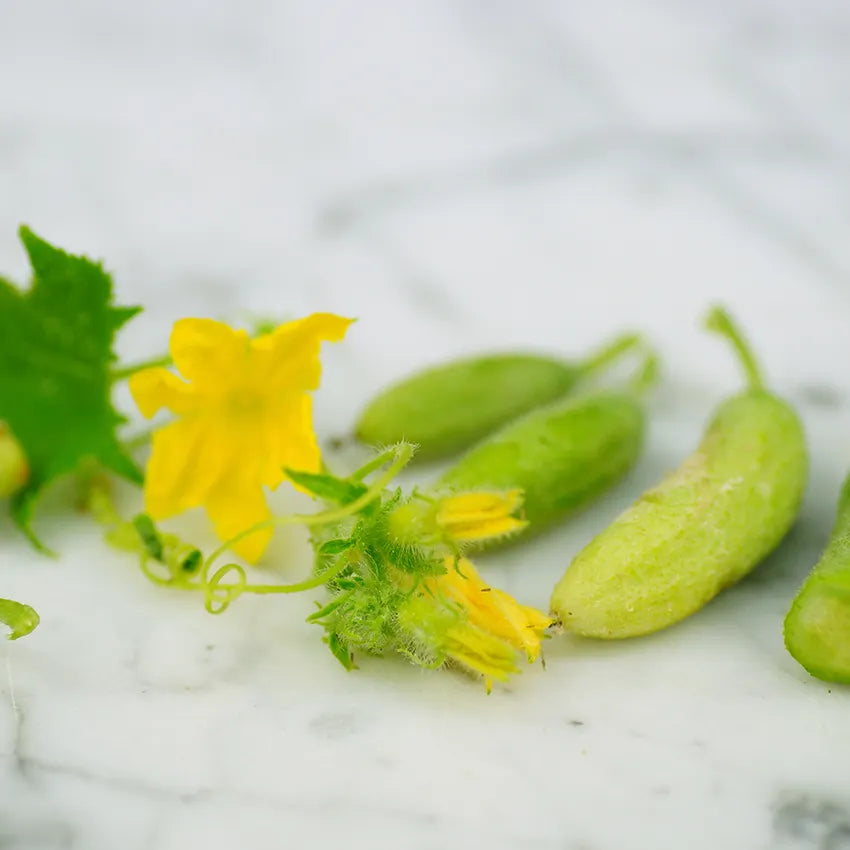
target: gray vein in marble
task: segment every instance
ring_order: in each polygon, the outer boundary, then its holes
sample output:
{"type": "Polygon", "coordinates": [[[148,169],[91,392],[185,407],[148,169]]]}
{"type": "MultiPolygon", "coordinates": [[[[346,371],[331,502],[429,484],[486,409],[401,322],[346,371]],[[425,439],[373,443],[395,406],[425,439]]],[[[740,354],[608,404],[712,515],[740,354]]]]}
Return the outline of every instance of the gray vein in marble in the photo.
{"type": "Polygon", "coordinates": [[[430,273],[422,269],[386,234],[378,228],[373,228],[368,231],[366,239],[379,255],[383,256],[395,270],[398,283],[402,294],[417,314],[424,314],[454,327],[471,318],[463,307],[452,296],[451,291],[430,273]]]}
{"type": "Polygon", "coordinates": [[[785,792],[779,796],[774,805],[772,829],[773,839],[769,850],[850,850],[850,804],[845,804],[799,792],[785,792]]]}
{"type": "Polygon", "coordinates": [[[836,411],[846,406],[848,399],[847,393],[841,388],[833,384],[813,381],[795,387],[792,392],[793,397],[803,404],[824,411],[836,411]]]}
{"type": "MultiPolygon", "coordinates": [[[[11,733],[10,748],[8,753],[0,755],[0,768],[4,768],[13,774],[17,774],[26,780],[25,760],[23,756],[23,747],[26,716],[22,702],[18,697],[14,686],[13,673],[9,655],[7,653],[5,666],[8,677],[8,692],[0,691],[0,698],[5,703],[4,710],[8,712],[11,718],[11,733]]],[[[7,643],[5,649],[6,653],[12,652],[7,643]]]]}
{"type": "MultiPolygon", "coordinates": [[[[364,814],[373,814],[403,822],[417,823],[424,826],[436,824],[440,819],[437,814],[426,809],[403,808],[394,804],[362,797],[354,802],[331,793],[327,798],[307,799],[295,796],[287,797],[256,793],[220,785],[183,790],[163,784],[156,784],[132,777],[105,774],[71,765],[55,763],[43,759],[26,757],[23,762],[34,777],[74,781],[93,786],[101,786],[110,790],[156,803],[174,803],[193,806],[224,805],[235,808],[263,809],[282,813],[290,811],[305,814],[322,815],[329,811],[341,811],[352,806],[364,814]]],[[[330,738],[338,737],[331,732],[330,738]]]]}
{"type": "Polygon", "coordinates": [[[19,820],[11,814],[7,816],[0,810],[0,850],[72,850],[75,845],[75,832],[71,826],[66,823],[44,819],[34,822],[19,820]]]}
{"type": "MultiPolygon", "coordinates": [[[[316,217],[318,233],[330,234],[356,227],[361,221],[427,202],[442,202],[454,195],[519,181],[540,179],[556,169],[574,168],[615,152],[639,152],[663,163],[678,164],[736,214],[741,221],[755,228],[780,249],[790,253],[816,273],[842,287],[850,279],[850,275],[788,217],[764,204],[721,167],[725,158],[762,160],[773,156],[821,157],[832,152],[794,112],[787,99],[770,87],[759,83],[754,73],[743,74],[751,104],[771,118],[780,121],[781,132],[742,138],[720,131],[716,138],[702,133],[688,137],[647,132],[617,92],[616,82],[607,78],[590,56],[585,56],[562,31],[557,39],[552,38],[553,28],[537,7],[532,14],[510,21],[532,35],[536,51],[555,52],[615,117],[613,128],[568,136],[537,148],[508,153],[483,164],[478,161],[449,170],[366,187],[342,199],[327,201],[316,217]]],[[[502,15],[506,9],[498,4],[493,11],[502,15]]]]}
{"type": "Polygon", "coordinates": [[[489,39],[484,48],[508,66],[509,73],[515,74],[520,67],[528,75],[541,70],[545,81],[551,86],[554,79],[563,87],[565,81],[577,84],[593,103],[612,113],[620,112],[622,104],[611,81],[602,74],[596,65],[574,41],[568,42],[547,13],[545,5],[539,3],[519,5],[510,2],[486,3],[486,11],[479,5],[468,29],[470,37],[482,42],[489,39]],[[482,26],[485,16],[488,22],[482,26]]]}
{"type": "Polygon", "coordinates": [[[740,221],[753,227],[776,247],[793,256],[818,276],[837,286],[837,292],[844,294],[850,281],[850,271],[843,268],[824,252],[821,246],[815,242],[790,219],[761,201],[752,193],[747,191],[719,165],[702,158],[698,163],[692,163],[695,173],[703,175],[702,185],[709,190],[732,211],[736,213],[740,221]]]}
{"type": "MultiPolygon", "coordinates": [[[[673,159],[682,159],[684,153],[695,174],[702,174],[704,187],[712,191],[745,222],[756,227],[778,247],[791,251],[811,268],[835,283],[846,285],[850,277],[850,273],[836,264],[791,220],[762,203],[751,193],[746,192],[722,167],[722,159],[713,155],[707,150],[676,151],[675,145],[664,152],[673,159]]],[[[748,71],[736,76],[736,83],[743,78],[752,105],[779,123],[781,130],[777,135],[781,139],[794,138],[801,151],[818,156],[829,149],[823,140],[817,137],[788,100],[773,88],[758,80],[756,73],[748,65],[748,71]]],[[[632,127],[640,126],[638,120],[619,95],[615,80],[603,80],[603,75],[593,57],[585,56],[581,62],[585,78],[594,80],[596,91],[604,93],[606,103],[622,120],[632,127]]],[[[568,35],[561,32],[559,40],[565,50],[574,55],[576,51],[568,35]]],[[[766,151],[761,146],[754,152],[760,160],[765,156],[766,151]]],[[[548,42],[549,27],[545,27],[540,41],[548,42]]],[[[659,154],[658,148],[652,148],[653,155],[659,154]]]]}
{"type": "Polygon", "coordinates": [[[491,190],[501,185],[536,181],[604,159],[620,155],[638,155],[664,164],[673,159],[688,165],[706,159],[731,157],[758,160],[797,157],[814,153],[807,136],[735,135],[720,130],[714,135],[701,131],[696,133],[664,134],[625,125],[553,138],[542,145],[510,151],[484,161],[480,159],[392,181],[367,184],[340,197],[326,199],[320,206],[315,219],[316,232],[323,236],[337,236],[376,219],[425,204],[444,203],[458,195],[491,190]]]}
{"type": "Polygon", "coordinates": [[[166,800],[187,803],[199,802],[214,796],[216,792],[209,788],[199,788],[185,791],[163,785],[152,784],[132,777],[113,775],[106,775],[73,765],[60,764],[36,757],[25,756],[20,758],[24,771],[32,776],[70,778],[88,784],[106,786],[113,790],[154,800],[166,800]]]}

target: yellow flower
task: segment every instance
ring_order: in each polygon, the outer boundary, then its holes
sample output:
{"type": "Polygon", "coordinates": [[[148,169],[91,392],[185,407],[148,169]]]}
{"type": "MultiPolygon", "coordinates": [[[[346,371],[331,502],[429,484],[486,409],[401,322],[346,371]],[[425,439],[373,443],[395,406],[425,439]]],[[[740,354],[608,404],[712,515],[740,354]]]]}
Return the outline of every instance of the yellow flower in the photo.
{"type": "Polygon", "coordinates": [[[512,516],[523,505],[523,491],[519,489],[509,491],[472,492],[441,498],[437,505],[435,516],[436,523],[446,537],[456,542],[469,542],[504,536],[519,531],[527,526],[527,521],[512,516]]]}
{"type": "MultiPolygon", "coordinates": [[[[155,432],[145,480],[145,508],[153,519],[163,519],[196,506],[204,506],[220,538],[225,540],[270,517],[262,487],[277,487],[284,478],[283,467],[315,472],[320,470],[320,453],[313,430],[310,391],[318,388],[321,370],[318,352],[322,341],[341,341],[352,320],[321,313],[282,325],[270,333],[251,339],[246,332],[209,319],[182,319],[173,326],[169,352],[182,378],[163,368],[145,369],[132,376],[128,386],[143,416],[151,417],[163,406],[180,418],[155,432]]],[[[267,529],[251,535],[233,547],[245,560],[256,561],[267,547],[272,531],[267,529]]]]}
{"type": "Polygon", "coordinates": [[[471,562],[463,557],[457,561],[451,556],[446,558],[447,572],[425,582],[426,589],[436,597],[443,600],[463,616],[446,629],[443,638],[443,650],[452,660],[470,670],[483,675],[489,692],[493,680],[503,681],[518,670],[516,663],[516,651],[524,651],[530,664],[539,656],[543,632],[553,622],[550,618],[534,608],[521,605],[509,594],[484,582],[471,562]]]}

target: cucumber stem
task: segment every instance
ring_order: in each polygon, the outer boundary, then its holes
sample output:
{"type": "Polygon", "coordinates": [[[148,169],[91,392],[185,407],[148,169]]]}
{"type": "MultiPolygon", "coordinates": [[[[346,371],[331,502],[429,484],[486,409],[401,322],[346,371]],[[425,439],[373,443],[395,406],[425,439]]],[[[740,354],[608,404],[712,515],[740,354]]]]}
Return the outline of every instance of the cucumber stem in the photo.
{"type": "Polygon", "coordinates": [[[629,332],[614,338],[579,364],[579,371],[583,378],[606,368],[620,359],[626,354],[636,351],[643,357],[637,374],[628,381],[631,389],[641,395],[649,389],[657,380],[659,369],[659,360],[657,354],[640,333],[629,332]]]}
{"type": "Polygon", "coordinates": [[[642,340],[641,345],[643,359],[639,369],[630,381],[630,385],[633,391],[642,396],[646,392],[655,384],[658,379],[659,373],[659,358],[656,352],[646,343],[642,340]]]}
{"type": "Polygon", "coordinates": [[[619,359],[622,355],[643,343],[642,337],[636,333],[628,333],[617,336],[579,363],[579,371],[582,375],[586,376],[605,368],[612,363],[619,359]]]}
{"type": "Polygon", "coordinates": [[[743,369],[750,390],[763,390],[765,385],[761,370],[752,349],[743,334],[726,309],[716,305],[707,315],[704,322],[705,328],[726,338],[731,344],[743,369]]]}
{"type": "Polygon", "coordinates": [[[127,379],[138,372],[147,369],[159,367],[169,367],[174,364],[169,354],[160,356],[143,361],[138,362],[116,367],[110,373],[110,380],[113,382],[119,382],[127,379]]]}

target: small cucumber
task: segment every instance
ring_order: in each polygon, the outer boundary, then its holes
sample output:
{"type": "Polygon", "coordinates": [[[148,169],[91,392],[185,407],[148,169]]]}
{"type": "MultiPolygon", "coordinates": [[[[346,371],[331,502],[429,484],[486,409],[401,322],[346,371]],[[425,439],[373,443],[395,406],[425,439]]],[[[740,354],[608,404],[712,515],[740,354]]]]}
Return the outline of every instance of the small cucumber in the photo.
{"type": "Polygon", "coordinates": [[[488,355],[445,363],[418,373],[390,387],[374,399],[363,412],[355,429],[356,437],[364,443],[379,446],[405,441],[417,444],[417,459],[434,459],[451,455],[463,450],[523,413],[561,398],[573,389],[579,380],[602,368],[639,343],[638,335],[628,334],[615,339],[585,361],[568,362],[540,355],[508,353],[488,355]]]}
{"type": "Polygon", "coordinates": [[[524,490],[524,517],[528,526],[509,540],[541,530],[587,504],[608,489],[632,467],[641,452],[645,430],[645,414],[639,394],[655,379],[656,361],[654,353],[645,348],[643,368],[636,382],[621,391],[599,391],[568,399],[533,411],[509,424],[474,447],[440,478],[434,489],[440,491],[508,490],[518,488],[524,490]]]}
{"type": "Polygon", "coordinates": [[[842,489],[835,526],[827,547],[794,600],[785,620],[784,633],[786,647],[793,657],[813,676],[828,681],[850,684],[850,475],[842,489]]]}
{"type": "Polygon", "coordinates": [[[720,405],[699,447],[678,470],[648,492],[578,554],[554,590],[550,609],[566,631],[589,637],[612,639],[629,637],[658,631],[694,613],[724,588],[738,581],[778,545],[796,519],[807,477],[807,456],[801,420],[787,403],[765,389],[752,355],[728,315],[718,307],[710,314],[706,325],[731,340],[746,370],[750,388],[720,405]]]}

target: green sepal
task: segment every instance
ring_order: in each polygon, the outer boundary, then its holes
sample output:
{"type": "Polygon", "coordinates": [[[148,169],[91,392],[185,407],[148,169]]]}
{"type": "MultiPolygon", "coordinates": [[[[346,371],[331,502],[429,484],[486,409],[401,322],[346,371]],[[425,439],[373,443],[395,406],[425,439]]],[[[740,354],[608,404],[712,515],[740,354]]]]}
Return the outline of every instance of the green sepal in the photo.
{"type": "Polygon", "coordinates": [[[292,482],[306,490],[313,495],[326,500],[337,502],[344,505],[354,501],[366,493],[368,489],[367,485],[336,477],[330,474],[312,473],[284,468],[284,473],[292,482]]]}
{"type": "Polygon", "coordinates": [[[331,652],[344,668],[349,672],[358,668],[353,660],[353,656],[349,647],[335,632],[332,632],[323,637],[323,641],[327,644],[331,652]]]}
{"type": "Polygon", "coordinates": [[[356,544],[354,538],[335,538],[326,541],[321,544],[316,551],[316,556],[329,556],[339,554],[351,548],[356,544]]]}
{"type": "Polygon", "coordinates": [[[332,613],[346,601],[347,593],[340,593],[324,606],[317,604],[318,610],[306,618],[306,622],[311,623],[320,623],[327,616],[332,613]]]}

